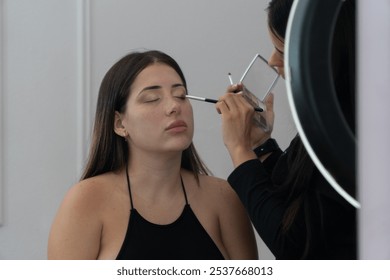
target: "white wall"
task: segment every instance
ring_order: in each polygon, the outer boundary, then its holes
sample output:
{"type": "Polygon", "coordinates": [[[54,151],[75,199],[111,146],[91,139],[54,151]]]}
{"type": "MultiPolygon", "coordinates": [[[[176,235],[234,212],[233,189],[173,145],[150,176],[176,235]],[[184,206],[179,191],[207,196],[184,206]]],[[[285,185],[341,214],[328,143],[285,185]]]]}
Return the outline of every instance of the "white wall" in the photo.
{"type": "MultiPolygon", "coordinates": [[[[267,57],[271,51],[265,20],[267,0],[230,0],[226,1],[214,0],[91,0],[0,0],[0,121],[0,222],[0,259],[45,259],[48,234],[52,220],[67,189],[78,180],[88,147],[97,94],[101,79],[110,66],[129,51],[139,49],[159,49],[172,55],[181,66],[186,76],[190,93],[215,98],[223,94],[228,82],[227,73],[231,72],[236,82],[255,53],[260,52],[267,57]]],[[[230,159],[223,145],[220,128],[220,118],[211,104],[193,101],[196,129],[194,142],[203,159],[216,176],[226,178],[232,170],[230,159]]],[[[276,88],[276,120],[274,134],[283,148],[287,146],[295,131],[287,104],[283,80],[276,88]]],[[[260,243],[260,258],[269,259],[273,255],[260,243]]]]}
{"type": "Polygon", "coordinates": [[[390,133],[389,126],[390,112],[388,108],[390,101],[389,87],[390,67],[390,34],[389,30],[390,22],[390,2],[386,0],[377,0],[373,6],[369,1],[359,0],[358,4],[359,28],[359,61],[358,81],[359,97],[358,134],[359,144],[358,151],[359,159],[358,163],[359,195],[362,207],[359,213],[359,258],[364,259],[390,259],[390,218],[388,214],[390,193],[389,182],[390,133]]]}
{"type": "Polygon", "coordinates": [[[3,195],[1,205],[3,216],[0,232],[0,259],[36,259],[45,258],[47,238],[51,221],[65,191],[76,180],[78,172],[75,165],[77,132],[76,103],[78,78],[77,74],[76,13],[76,1],[2,1],[1,21],[3,37],[1,41],[2,49],[2,104],[2,169],[1,185],[3,195]]]}

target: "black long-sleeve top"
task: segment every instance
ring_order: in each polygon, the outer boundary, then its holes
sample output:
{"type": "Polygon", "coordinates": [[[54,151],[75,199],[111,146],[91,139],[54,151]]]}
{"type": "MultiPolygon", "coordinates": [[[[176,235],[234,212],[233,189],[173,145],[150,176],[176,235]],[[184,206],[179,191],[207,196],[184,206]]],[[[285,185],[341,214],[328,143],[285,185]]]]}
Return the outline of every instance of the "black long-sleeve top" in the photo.
{"type": "Polygon", "coordinates": [[[256,159],[247,161],[236,168],[227,179],[240,198],[247,210],[254,226],[262,239],[277,259],[356,259],[356,210],[337,193],[327,182],[316,168],[311,176],[310,186],[304,195],[303,203],[299,209],[292,225],[285,234],[282,230],[282,221],[288,206],[286,196],[275,191],[275,180],[280,181],[280,178],[284,178],[288,172],[286,168],[287,153],[292,152],[290,148],[284,153],[280,150],[271,154],[263,163],[256,159]]]}

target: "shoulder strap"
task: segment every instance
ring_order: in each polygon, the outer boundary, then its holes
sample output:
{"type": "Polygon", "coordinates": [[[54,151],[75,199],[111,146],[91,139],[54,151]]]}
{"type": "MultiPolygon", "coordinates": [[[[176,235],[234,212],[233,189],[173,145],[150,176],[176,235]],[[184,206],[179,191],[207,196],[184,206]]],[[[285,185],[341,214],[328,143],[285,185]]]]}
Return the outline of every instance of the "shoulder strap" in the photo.
{"type": "Polygon", "coordinates": [[[181,175],[180,174],[181,183],[183,191],[185,197],[186,205],[190,204],[188,202],[188,201],[184,185],[183,180],[181,175]]]}
{"type": "Polygon", "coordinates": [[[133,209],[133,203],[131,190],[130,185],[130,183],[128,171],[128,166],[126,163],[126,175],[128,188],[130,200],[131,208],[132,211],[133,209]]]}

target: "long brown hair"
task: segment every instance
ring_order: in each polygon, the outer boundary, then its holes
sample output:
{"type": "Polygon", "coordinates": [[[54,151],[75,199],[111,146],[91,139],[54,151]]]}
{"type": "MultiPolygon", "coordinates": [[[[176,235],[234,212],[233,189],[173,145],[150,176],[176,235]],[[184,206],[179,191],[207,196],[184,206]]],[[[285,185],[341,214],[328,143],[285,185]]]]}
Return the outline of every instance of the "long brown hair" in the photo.
{"type": "MultiPolygon", "coordinates": [[[[100,86],[92,138],[88,160],[82,175],[81,180],[102,174],[107,172],[119,170],[125,167],[128,161],[129,155],[128,143],[114,132],[115,111],[122,113],[126,110],[126,103],[130,94],[130,88],[134,81],[141,71],[150,65],[156,63],[163,63],[173,68],[178,74],[182,80],[187,91],[186,81],[183,72],[175,60],[168,55],[162,52],[154,50],[144,52],[134,52],[126,55],[113,65],[108,71],[104,77],[100,86]]],[[[182,152],[181,167],[193,172],[198,182],[198,174],[204,174],[208,175],[210,172],[200,158],[192,142],[189,147],[182,152]]]]}

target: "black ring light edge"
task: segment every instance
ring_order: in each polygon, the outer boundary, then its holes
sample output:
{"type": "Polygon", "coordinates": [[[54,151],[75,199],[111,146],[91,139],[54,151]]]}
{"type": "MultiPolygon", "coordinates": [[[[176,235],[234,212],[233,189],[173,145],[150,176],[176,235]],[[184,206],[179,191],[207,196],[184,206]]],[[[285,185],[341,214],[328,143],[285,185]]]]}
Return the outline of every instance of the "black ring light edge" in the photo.
{"type": "Polygon", "coordinates": [[[355,140],[351,131],[345,120],[338,103],[332,79],[330,62],[330,44],[331,36],[335,22],[335,15],[342,4],[341,0],[318,1],[314,0],[306,1],[296,0],[293,5],[286,33],[286,76],[288,97],[294,120],[302,140],[309,154],[322,174],[337,192],[356,208],[361,206],[341,185],[355,187],[355,140]],[[328,118],[329,114],[333,114],[337,118],[328,118]],[[333,175],[329,170],[334,168],[333,175]],[[319,53],[326,54],[319,57],[319,53]],[[333,93],[329,99],[329,92],[333,93]],[[309,48],[314,45],[315,49],[309,48]],[[335,123],[334,119],[339,120],[335,123]]]}

